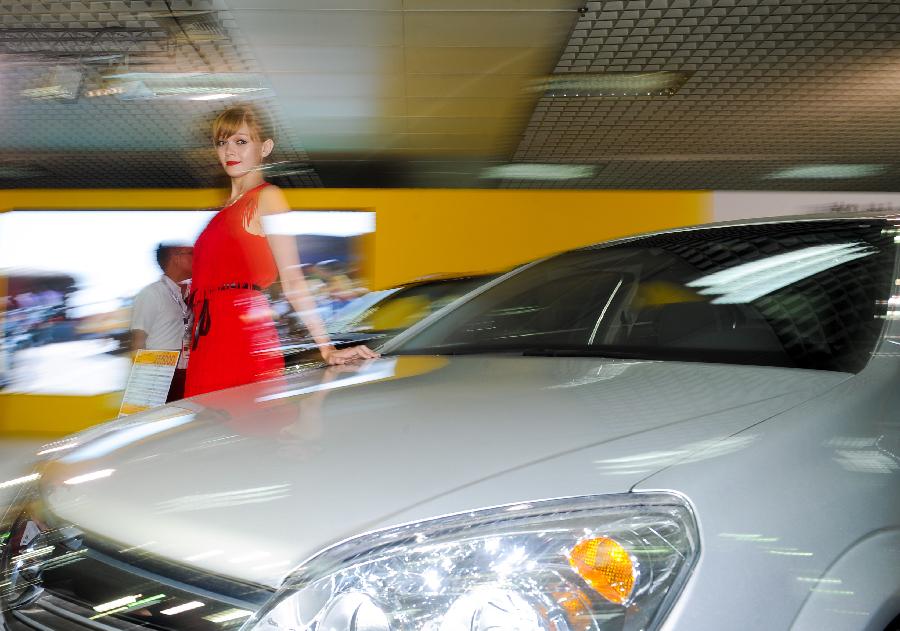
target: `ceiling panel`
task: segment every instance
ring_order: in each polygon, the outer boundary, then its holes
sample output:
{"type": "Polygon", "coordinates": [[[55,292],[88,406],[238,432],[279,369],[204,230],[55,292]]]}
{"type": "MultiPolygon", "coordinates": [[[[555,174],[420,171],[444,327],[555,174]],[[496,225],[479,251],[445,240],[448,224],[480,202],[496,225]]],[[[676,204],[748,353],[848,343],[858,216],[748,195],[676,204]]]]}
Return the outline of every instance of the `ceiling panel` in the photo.
{"type": "Polygon", "coordinates": [[[229,0],[229,4],[232,10],[269,10],[292,11],[399,11],[403,9],[403,0],[229,0]]]}
{"type": "Polygon", "coordinates": [[[407,134],[398,139],[398,144],[402,144],[410,153],[417,154],[433,155],[437,152],[467,156],[475,156],[494,153],[508,150],[509,137],[500,131],[492,134],[475,133],[431,134],[407,134]]]}
{"type": "Polygon", "coordinates": [[[492,11],[473,11],[463,3],[410,7],[407,2],[401,10],[318,11],[313,3],[299,2],[290,6],[276,6],[270,11],[236,10],[237,22],[257,60],[264,69],[299,141],[320,161],[330,154],[352,151],[409,152],[417,156],[424,152],[457,154],[462,150],[491,159],[508,155],[516,144],[530,108],[539,95],[529,90],[534,77],[543,75],[554,66],[576,16],[571,2],[496,2],[492,11]],[[335,144],[328,146],[326,129],[335,135],[335,144]],[[306,21],[310,22],[299,31],[288,26],[306,21]],[[402,135],[405,130],[418,130],[424,134],[402,135]],[[283,43],[289,33],[294,44],[283,43]],[[295,56],[303,56],[301,61],[290,63],[295,56]],[[360,134],[354,144],[352,134],[360,134]]]}
{"type": "Polygon", "coordinates": [[[531,99],[521,99],[465,98],[455,97],[451,99],[438,96],[433,98],[408,98],[405,102],[407,115],[411,117],[422,117],[447,116],[454,117],[467,116],[487,118],[507,118],[511,120],[519,120],[523,112],[523,108],[527,108],[526,114],[530,113],[532,104],[531,99]]]}
{"type": "MultiPolygon", "coordinates": [[[[289,128],[282,123],[280,105],[249,53],[233,19],[220,0],[162,1],[52,2],[48,0],[19,0],[0,3],[0,19],[5,29],[0,39],[0,133],[5,138],[0,151],[0,187],[211,186],[221,181],[208,136],[209,123],[223,105],[219,100],[192,100],[232,90],[248,100],[256,101],[271,112],[279,142],[273,159],[283,163],[304,164],[309,160],[289,128]],[[190,15],[181,22],[170,10],[190,10],[190,15]]],[[[282,176],[278,182],[296,186],[321,184],[313,173],[282,176]]]]}
{"type": "MultiPolygon", "coordinates": [[[[341,185],[365,163],[368,183],[384,175],[386,185],[447,184],[504,187],[900,190],[900,3],[895,0],[615,0],[576,2],[552,0],[137,0],[70,2],[45,0],[0,1],[0,135],[0,186],[209,185],[220,177],[206,138],[209,121],[226,103],[248,99],[270,109],[276,121],[278,160],[291,165],[327,164],[328,184],[341,185]],[[674,96],[551,96],[535,89],[551,74],[572,77],[661,71],[688,73],[674,96]],[[478,178],[479,166],[513,162],[586,164],[596,175],[574,180],[497,181],[478,178]],[[863,167],[833,171],[827,179],[789,179],[778,173],[803,165],[863,167]],[[66,28],[67,43],[54,40],[47,28],[66,28]],[[134,28],[115,42],[111,33],[134,28]],[[22,29],[38,44],[23,44],[22,29]]],[[[304,171],[281,180],[295,186],[322,184],[315,173],[304,171]]]]}
{"type": "Polygon", "coordinates": [[[900,3],[890,1],[868,2],[713,0],[701,3],[662,0],[651,2],[588,2],[554,71],[574,77],[582,73],[685,71],[693,74],[673,97],[565,98],[545,96],[538,101],[513,160],[519,162],[574,162],[598,165],[598,176],[586,180],[504,183],[508,186],[655,188],[738,188],[878,190],[887,185],[900,188],[900,164],[896,158],[900,129],[896,124],[900,92],[900,3]],[[789,179],[772,176],[790,165],[872,165],[864,178],[789,179]]]}
{"type": "Polygon", "coordinates": [[[262,11],[254,10],[239,11],[234,14],[251,47],[259,45],[270,46],[337,47],[345,46],[358,47],[402,46],[404,42],[403,25],[403,14],[399,12],[357,11],[307,11],[291,9],[262,11]]]}
{"type": "Polygon", "coordinates": [[[304,118],[345,117],[349,118],[394,117],[401,117],[407,114],[408,100],[403,98],[346,98],[314,97],[303,95],[290,99],[291,108],[285,108],[284,120],[289,121],[293,124],[299,124],[304,118]]]}
{"type": "Polygon", "coordinates": [[[405,45],[413,47],[447,47],[461,46],[483,47],[488,43],[496,47],[527,47],[552,48],[569,34],[576,13],[572,11],[562,12],[550,12],[537,14],[525,11],[435,11],[431,12],[412,12],[404,14],[405,45]]]}
{"type": "Polygon", "coordinates": [[[407,10],[419,10],[442,11],[459,10],[482,11],[575,11],[585,3],[580,0],[403,0],[403,8],[407,10]]]}
{"type": "Polygon", "coordinates": [[[503,74],[535,76],[548,73],[555,63],[558,52],[557,48],[473,46],[471,47],[406,47],[404,59],[406,72],[413,74],[503,74]]]}
{"type": "Polygon", "coordinates": [[[350,98],[357,97],[380,98],[403,97],[405,90],[405,79],[402,75],[392,74],[288,74],[272,74],[270,78],[274,90],[283,99],[303,98],[312,95],[321,98],[350,98]]]}
{"type": "Polygon", "coordinates": [[[295,122],[294,130],[304,138],[311,134],[316,135],[330,134],[348,136],[346,135],[379,133],[389,135],[408,131],[408,119],[404,117],[327,117],[318,118],[306,117],[295,122]]]}
{"type": "Polygon", "coordinates": [[[411,75],[406,78],[406,93],[408,97],[443,98],[451,101],[457,98],[467,99],[480,98],[516,98],[524,94],[527,86],[527,81],[524,77],[504,75],[411,75]]]}
{"type": "Polygon", "coordinates": [[[279,46],[258,45],[254,47],[255,59],[265,67],[268,74],[286,73],[307,74],[376,74],[392,71],[397,68],[402,68],[406,60],[404,49],[400,47],[383,47],[373,48],[350,46],[344,47],[328,46],[322,47],[293,45],[279,46]]]}
{"type": "Polygon", "coordinates": [[[511,130],[506,128],[514,127],[513,131],[517,130],[517,126],[502,119],[466,117],[457,118],[443,117],[424,117],[420,118],[408,117],[406,125],[406,129],[411,132],[418,133],[446,133],[450,134],[463,133],[476,133],[496,135],[508,135],[511,130]]]}

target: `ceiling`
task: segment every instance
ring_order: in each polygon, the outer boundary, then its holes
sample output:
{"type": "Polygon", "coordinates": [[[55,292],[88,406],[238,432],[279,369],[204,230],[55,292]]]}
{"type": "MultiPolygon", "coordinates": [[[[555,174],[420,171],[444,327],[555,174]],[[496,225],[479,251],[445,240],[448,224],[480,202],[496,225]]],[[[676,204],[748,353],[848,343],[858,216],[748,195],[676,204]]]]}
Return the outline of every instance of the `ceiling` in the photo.
{"type": "Polygon", "coordinates": [[[585,2],[581,0],[159,0],[58,2],[53,0],[0,0],[0,187],[197,187],[223,183],[205,134],[211,119],[229,101],[254,101],[267,109],[276,121],[277,151],[269,173],[285,186],[815,190],[900,191],[900,2],[827,0],[638,0],[585,2]]]}

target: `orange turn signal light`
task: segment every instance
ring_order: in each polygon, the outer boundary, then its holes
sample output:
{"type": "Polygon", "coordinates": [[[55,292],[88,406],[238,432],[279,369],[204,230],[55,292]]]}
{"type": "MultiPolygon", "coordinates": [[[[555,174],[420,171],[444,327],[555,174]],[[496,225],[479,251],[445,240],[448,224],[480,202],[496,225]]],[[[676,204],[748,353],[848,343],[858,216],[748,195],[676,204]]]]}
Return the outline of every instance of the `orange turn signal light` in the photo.
{"type": "Polygon", "coordinates": [[[574,546],[569,554],[570,565],[592,588],[609,601],[618,604],[626,604],[633,590],[636,574],[632,558],[622,545],[610,538],[601,536],[583,539],[574,546]]]}

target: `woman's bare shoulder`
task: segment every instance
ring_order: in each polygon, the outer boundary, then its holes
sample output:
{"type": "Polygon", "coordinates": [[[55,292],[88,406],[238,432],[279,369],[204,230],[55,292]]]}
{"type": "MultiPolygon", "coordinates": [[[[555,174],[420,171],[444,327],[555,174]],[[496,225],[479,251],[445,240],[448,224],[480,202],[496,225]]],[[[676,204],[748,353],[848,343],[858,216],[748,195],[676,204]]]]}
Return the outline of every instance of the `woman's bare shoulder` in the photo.
{"type": "Polygon", "coordinates": [[[270,184],[261,188],[258,201],[258,210],[260,214],[265,215],[283,212],[290,210],[290,208],[285,195],[281,188],[275,185],[270,184]]]}

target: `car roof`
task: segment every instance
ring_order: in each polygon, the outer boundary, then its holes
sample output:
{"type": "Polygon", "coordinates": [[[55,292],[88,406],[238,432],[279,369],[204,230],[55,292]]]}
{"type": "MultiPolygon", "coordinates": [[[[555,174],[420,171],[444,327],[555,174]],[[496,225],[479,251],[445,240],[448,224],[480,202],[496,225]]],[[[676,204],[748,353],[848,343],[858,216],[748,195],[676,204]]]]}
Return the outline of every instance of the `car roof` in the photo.
{"type": "Polygon", "coordinates": [[[624,236],[573,249],[568,251],[587,250],[659,235],[731,227],[761,225],[773,225],[783,223],[821,222],[825,223],[843,221],[872,220],[893,221],[900,223],[900,211],[895,209],[880,211],[852,211],[813,213],[740,219],[691,225],[652,231],[624,236]]]}

